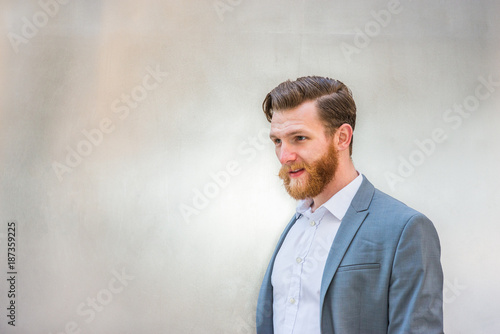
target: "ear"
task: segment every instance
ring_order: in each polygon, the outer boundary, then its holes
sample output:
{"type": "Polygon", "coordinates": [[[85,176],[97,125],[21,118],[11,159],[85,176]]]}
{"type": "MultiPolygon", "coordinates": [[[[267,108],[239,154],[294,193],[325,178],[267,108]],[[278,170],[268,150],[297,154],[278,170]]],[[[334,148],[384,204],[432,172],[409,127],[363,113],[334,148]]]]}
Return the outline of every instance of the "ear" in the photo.
{"type": "Polygon", "coordinates": [[[352,139],[353,131],[352,127],[348,124],[344,122],[337,130],[335,134],[335,140],[337,147],[338,151],[342,151],[346,150],[349,151],[349,147],[352,139]]]}

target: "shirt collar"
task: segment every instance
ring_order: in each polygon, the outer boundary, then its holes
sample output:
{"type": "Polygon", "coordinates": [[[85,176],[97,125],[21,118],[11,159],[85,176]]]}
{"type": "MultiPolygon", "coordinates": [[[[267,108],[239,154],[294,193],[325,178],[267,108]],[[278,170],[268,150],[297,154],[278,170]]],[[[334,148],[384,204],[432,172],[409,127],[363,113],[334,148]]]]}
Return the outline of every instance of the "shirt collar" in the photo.
{"type": "MultiPolygon", "coordinates": [[[[318,212],[318,213],[324,210],[324,208],[334,215],[337,219],[342,220],[346,213],[349,207],[352,200],[359,189],[363,179],[363,175],[359,173],[357,177],[334,195],[325,203],[316,210],[315,209],[315,213],[318,212]]],[[[297,219],[307,211],[309,210],[311,205],[313,201],[310,197],[306,199],[298,201],[296,209],[296,217],[297,219]]]]}

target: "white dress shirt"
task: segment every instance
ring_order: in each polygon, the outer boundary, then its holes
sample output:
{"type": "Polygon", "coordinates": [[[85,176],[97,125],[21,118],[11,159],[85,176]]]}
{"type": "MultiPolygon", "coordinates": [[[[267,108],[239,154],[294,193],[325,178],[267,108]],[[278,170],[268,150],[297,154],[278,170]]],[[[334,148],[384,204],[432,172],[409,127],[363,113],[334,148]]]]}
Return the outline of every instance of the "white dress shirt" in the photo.
{"type": "Polygon", "coordinates": [[[354,196],[362,183],[362,175],[359,173],[358,177],[334,195],[325,203],[313,212],[311,212],[312,199],[308,199],[299,201],[296,210],[297,220],[288,233],[276,257],[271,278],[273,289],[273,321],[275,334],[320,334],[320,289],[323,272],[330,248],[343,218],[354,196]]]}

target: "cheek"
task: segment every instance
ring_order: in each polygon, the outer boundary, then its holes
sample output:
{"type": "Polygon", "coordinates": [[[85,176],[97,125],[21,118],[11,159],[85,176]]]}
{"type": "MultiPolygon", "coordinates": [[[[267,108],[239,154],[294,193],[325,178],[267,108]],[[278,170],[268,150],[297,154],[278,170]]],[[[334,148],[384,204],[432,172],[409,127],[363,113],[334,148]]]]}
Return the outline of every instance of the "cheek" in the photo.
{"type": "Polygon", "coordinates": [[[310,146],[312,147],[302,148],[296,152],[297,157],[297,161],[299,161],[307,163],[314,161],[315,154],[315,150],[314,146],[310,146]]]}
{"type": "Polygon", "coordinates": [[[303,161],[308,164],[310,165],[315,162],[323,156],[321,153],[323,153],[323,151],[321,151],[317,148],[312,148],[311,150],[303,152],[302,153],[300,156],[301,161],[303,161]]]}

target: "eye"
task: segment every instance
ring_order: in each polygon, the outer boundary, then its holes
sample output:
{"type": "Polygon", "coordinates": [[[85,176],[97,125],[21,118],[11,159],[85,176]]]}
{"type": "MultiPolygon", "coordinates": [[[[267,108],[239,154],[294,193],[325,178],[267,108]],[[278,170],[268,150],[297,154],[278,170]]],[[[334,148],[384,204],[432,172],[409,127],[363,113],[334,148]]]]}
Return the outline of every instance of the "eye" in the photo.
{"type": "Polygon", "coordinates": [[[281,144],[281,139],[276,138],[276,139],[273,140],[274,144],[277,145],[281,144]]]}
{"type": "Polygon", "coordinates": [[[297,136],[296,139],[298,141],[303,141],[307,138],[304,136],[297,136]]]}

